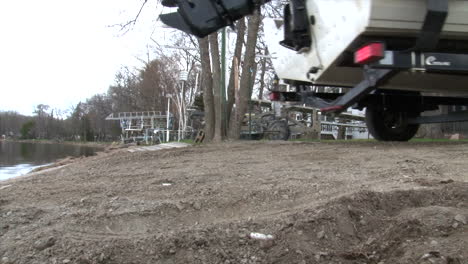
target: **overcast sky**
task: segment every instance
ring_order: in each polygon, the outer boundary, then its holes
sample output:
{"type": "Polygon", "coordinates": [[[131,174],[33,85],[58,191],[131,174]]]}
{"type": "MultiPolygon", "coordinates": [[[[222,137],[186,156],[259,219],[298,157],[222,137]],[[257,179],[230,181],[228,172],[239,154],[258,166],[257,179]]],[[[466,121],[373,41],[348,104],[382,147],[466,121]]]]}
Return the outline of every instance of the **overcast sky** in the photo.
{"type": "Polygon", "coordinates": [[[142,0],[1,0],[0,5],[0,110],[13,110],[25,114],[32,114],[35,104],[47,104],[54,108],[65,110],[97,93],[104,93],[112,83],[116,72],[123,66],[142,66],[137,57],[145,59],[150,38],[159,39],[164,37],[157,33],[161,30],[155,26],[158,13],[156,9],[156,1],[150,2],[145,8],[133,30],[122,36],[118,28],[108,26],[114,24],[123,23],[133,18],[140,8],[142,0]]]}

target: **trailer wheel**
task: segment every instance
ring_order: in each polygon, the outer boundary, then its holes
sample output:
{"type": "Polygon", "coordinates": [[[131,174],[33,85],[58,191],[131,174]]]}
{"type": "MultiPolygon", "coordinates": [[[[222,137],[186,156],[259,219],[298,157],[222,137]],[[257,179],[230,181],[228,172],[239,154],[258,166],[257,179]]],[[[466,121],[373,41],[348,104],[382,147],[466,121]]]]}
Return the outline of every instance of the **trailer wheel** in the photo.
{"type": "Polygon", "coordinates": [[[415,117],[419,115],[418,113],[400,112],[376,106],[368,106],[366,112],[366,123],[369,131],[372,136],[376,139],[382,141],[407,141],[414,137],[417,132],[419,128],[419,124],[408,124],[408,118],[415,117]]]}
{"type": "Polygon", "coordinates": [[[288,124],[289,123],[285,120],[278,120],[270,123],[267,130],[266,138],[270,140],[285,140],[285,141],[289,139],[290,132],[288,124]]]}

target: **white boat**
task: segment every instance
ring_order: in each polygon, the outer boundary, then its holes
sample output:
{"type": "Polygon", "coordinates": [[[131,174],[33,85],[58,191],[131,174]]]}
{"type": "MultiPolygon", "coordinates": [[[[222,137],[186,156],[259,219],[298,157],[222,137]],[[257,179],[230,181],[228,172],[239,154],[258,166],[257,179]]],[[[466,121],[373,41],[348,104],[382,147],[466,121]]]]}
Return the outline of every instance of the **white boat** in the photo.
{"type": "MultiPolygon", "coordinates": [[[[388,49],[403,50],[411,47],[420,33],[425,17],[427,8],[425,0],[315,0],[306,2],[307,11],[313,25],[311,27],[312,43],[311,47],[300,52],[284,48],[278,43],[284,39],[283,24],[272,20],[265,21],[265,27],[269,49],[272,54],[274,67],[280,79],[298,80],[313,83],[319,85],[331,85],[351,87],[362,81],[362,69],[353,65],[352,60],[353,52],[370,40],[374,41],[381,40],[385,42],[388,49]],[[319,69],[315,74],[308,71],[314,68],[319,69]]],[[[403,71],[393,78],[381,88],[422,91],[468,93],[468,75],[464,76],[444,74],[424,74],[419,72],[403,71]]],[[[442,31],[439,46],[444,52],[455,53],[468,53],[468,1],[460,1],[450,0],[448,16],[442,31]]]]}

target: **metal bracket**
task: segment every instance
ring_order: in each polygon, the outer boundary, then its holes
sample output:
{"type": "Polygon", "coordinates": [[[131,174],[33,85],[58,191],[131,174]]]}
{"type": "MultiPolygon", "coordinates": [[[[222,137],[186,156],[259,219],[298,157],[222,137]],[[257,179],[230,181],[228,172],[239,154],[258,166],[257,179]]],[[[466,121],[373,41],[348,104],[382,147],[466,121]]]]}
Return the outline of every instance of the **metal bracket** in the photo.
{"type": "Polygon", "coordinates": [[[433,51],[437,46],[439,38],[448,15],[448,0],[427,0],[427,11],[426,15],[421,32],[415,46],[408,51],[420,51],[424,52],[433,51]]]}
{"type": "Polygon", "coordinates": [[[308,106],[320,108],[322,112],[340,113],[344,111],[349,107],[360,101],[361,99],[376,89],[377,86],[382,84],[394,75],[396,71],[388,69],[372,69],[365,65],[364,72],[364,80],[355,86],[346,93],[332,101],[328,101],[314,96],[306,97],[305,102],[308,106]]]}

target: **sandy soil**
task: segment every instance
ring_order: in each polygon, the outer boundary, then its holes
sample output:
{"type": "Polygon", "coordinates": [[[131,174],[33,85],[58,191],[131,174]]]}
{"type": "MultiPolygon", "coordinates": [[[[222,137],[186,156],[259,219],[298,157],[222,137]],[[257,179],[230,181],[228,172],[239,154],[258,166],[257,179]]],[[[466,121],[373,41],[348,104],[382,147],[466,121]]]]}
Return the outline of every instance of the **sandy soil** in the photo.
{"type": "Polygon", "coordinates": [[[393,143],[359,142],[347,143],[237,142],[149,152],[131,153],[125,150],[116,150],[85,159],[78,159],[66,166],[26,177],[0,182],[0,263],[279,263],[468,263],[468,143],[393,143]]]}

